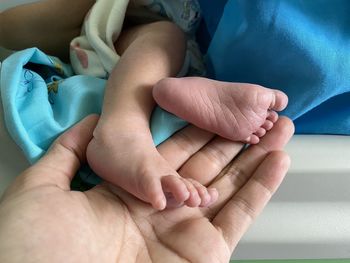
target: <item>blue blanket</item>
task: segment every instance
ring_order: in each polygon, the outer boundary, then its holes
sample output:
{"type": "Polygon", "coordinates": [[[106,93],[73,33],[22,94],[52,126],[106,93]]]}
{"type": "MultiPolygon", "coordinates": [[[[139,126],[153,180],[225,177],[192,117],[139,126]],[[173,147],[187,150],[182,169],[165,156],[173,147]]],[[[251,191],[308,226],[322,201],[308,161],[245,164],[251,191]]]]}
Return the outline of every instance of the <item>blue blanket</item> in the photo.
{"type": "Polygon", "coordinates": [[[204,19],[207,29],[207,40],[209,47],[207,53],[207,60],[209,77],[227,81],[255,83],[268,87],[280,89],[288,94],[290,100],[288,108],[282,113],[294,120],[297,133],[340,134],[350,134],[350,61],[350,0],[273,0],[269,1],[261,0],[221,0],[217,1],[205,0],[200,0],[204,19]]]}
{"type": "MultiPolygon", "coordinates": [[[[52,143],[60,134],[86,116],[93,113],[99,114],[101,110],[106,80],[88,76],[73,75],[71,67],[63,63],[57,58],[48,56],[36,48],[31,48],[13,54],[2,63],[0,74],[0,88],[4,111],[4,116],[7,128],[14,141],[19,145],[30,162],[34,163],[43,155],[52,143]]],[[[151,122],[151,129],[154,142],[158,145],[178,130],[186,126],[186,122],[156,107],[151,122]]],[[[97,183],[96,179],[89,169],[85,166],[80,174],[90,183],[97,183]]]]}

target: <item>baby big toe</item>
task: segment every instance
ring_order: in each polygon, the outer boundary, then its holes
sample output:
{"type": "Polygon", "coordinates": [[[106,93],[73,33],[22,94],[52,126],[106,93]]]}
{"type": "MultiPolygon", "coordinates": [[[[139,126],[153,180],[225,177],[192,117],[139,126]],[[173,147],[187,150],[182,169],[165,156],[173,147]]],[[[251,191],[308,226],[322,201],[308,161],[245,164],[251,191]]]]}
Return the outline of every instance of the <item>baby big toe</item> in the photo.
{"type": "Polygon", "coordinates": [[[167,197],[167,207],[176,207],[181,205],[185,201],[189,198],[190,194],[185,183],[183,181],[179,176],[172,175],[168,175],[161,178],[162,187],[164,192],[167,197]]]}
{"type": "Polygon", "coordinates": [[[143,181],[141,184],[142,192],[138,194],[140,194],[140,196],[145,196],[145,200],[144,201],[151,203],[153,207],[157,210],[161,210],[165,209],[166,205],[166,199],[162,189],[162,186],[160,181],[159,178],[145,178],[148,180],[141,180],[143,181]]]}
{"type": "Polygon", "coordinates": [[[270,108],[273,110],[277,111],[281,111],[286,108],[286,107],[288,103],[288,97],[284,92],[277,90],[273,90],[274,96],[275,98],[272,102],[270,108]]]}

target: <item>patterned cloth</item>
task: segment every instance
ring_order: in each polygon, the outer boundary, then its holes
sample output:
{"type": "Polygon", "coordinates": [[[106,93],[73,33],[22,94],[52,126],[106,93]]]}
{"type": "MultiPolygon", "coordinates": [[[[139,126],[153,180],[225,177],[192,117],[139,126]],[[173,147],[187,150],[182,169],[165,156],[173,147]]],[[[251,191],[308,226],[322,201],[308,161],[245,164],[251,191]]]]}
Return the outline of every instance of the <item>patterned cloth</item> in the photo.
{"type": "Polygon", "coordinates": [[[199,5],[196,0],[180,0],[176,1],[156,0],[125,0],[98,0],[86,16],[81,35],[71,42],[70,56],[72,65],[76,74],[80,74],[94,76],[102,78],[107,78],[118,61],[120,57],[115,50],[114,45],[118,38],[121,32],[125,16],[135,14],[135,9],[140,17],[148,18],[150,13],[154,13],[155,20],[170,19],[180,27],[188,35],[187,50],[184,66],[179,75],[203,75],[204,71],[204,67],[202,61],[202,57],[196,42],[194,40],[194,34],[200,22],[200,10],[199,5]]]}
{"type": "MultiPolygon", "coordinates": [[[[63,63],[58,59],[47,55],[35,48],[31,48],[13,54],[0,64],[0,89],[6,125],[10,135],[23,151],[28,160],[32,163],[36,162],[46,151],[55,139],[63,132],[89,114],[100,114],[102,105],[106,80],[90,76],[74,75],[70,66],[63,63]]],[[[151,130],[154,142],[157,146],[175,132],[185,126],[186,122],[156,107],[151,119],[151,130]]],[[[93,178],[90,170],[84,168],[84,173],[93,178]]]]}

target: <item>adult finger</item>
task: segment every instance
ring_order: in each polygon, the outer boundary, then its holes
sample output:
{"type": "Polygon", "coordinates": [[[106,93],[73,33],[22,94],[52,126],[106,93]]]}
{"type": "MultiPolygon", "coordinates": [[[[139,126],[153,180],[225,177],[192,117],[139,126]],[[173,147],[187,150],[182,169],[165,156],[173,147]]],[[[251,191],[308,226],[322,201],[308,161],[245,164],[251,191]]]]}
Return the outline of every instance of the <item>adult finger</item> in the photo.
{"type": "Polygon", "coordinates": [[[182,177],[186,178],[190,178],[194,179],[204,185],[208,185],[232,160],[242,149],[244,145],[243,143],[235,142],[225,139],[221,137],[215,137],[212,141],[207,144],[190,158],[181,168],[178,172],[182,177]]]}
{"type": "Polygon", "coordinates": [[[282,117],[275,123],[273,128],[262,138],[259,144],[251,146],[235,159],[231,165],[220,174],[210,186],[216,188],[220,194],[217,202],[213,204],[207,212],[214,216],[223,206],[237,191],[241,189],[252,176],[257,168],[267,155],[269,153],[273,151],[281,151],[290,139],[294,132],[294,127],[292,122],[288,118],[282,117]]]}
{"type": "Polygon", "coordinates": [[[173,169],[177,170],[194,154],[212,139],[215,135],[200,128],[190,125],[176,133],[164,142],[157,147],[158,152],[160,153],[165,160],[167,160],[173,169]]]}
{"type": "Polygon", "coordinates": [[[63,189],[70,189],[70,183],[80,166],[85,160],[86,147],[92,138],[94,129],[98,120],[98,115],[90,115],[61,135],[53,144],[45,155],[33,166],[24,172],[25,180],[30,187],[47,184],[53,184],[63,189]]]}
{"type": "Polygon", "coordinates": [[[267,155],[267,156],[259,166],[244,187],[238,191],[216,216],[212,221],[213,225],[220,229],[231,251],[233,251],[237,244],[251,224],[261,212],[277,189],[282,181],[290,165],[290,160],[287,154],[283,152],[274,152],[267,155]]]}

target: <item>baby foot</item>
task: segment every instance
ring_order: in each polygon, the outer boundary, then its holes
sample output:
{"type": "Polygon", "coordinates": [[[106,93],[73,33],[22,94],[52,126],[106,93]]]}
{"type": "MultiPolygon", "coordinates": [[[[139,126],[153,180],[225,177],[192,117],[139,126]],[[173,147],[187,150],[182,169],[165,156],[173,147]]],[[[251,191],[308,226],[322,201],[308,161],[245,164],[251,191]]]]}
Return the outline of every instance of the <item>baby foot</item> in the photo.
{"type": "Polygon", "coordinates": [[[94,137],[88,146],[87,151],[87,159],[90,166],[97,174],[105,180],[124,189],[140,199],[151,204],[156,209],[161,210],[167,207],[176,207],[182,204],[192,207],[203,206],[208,206],[217,200],[217,191],[214,189],[208,189],[195,180],[187,179],[180,177],[169,165],[167,161],[163,159],[154,146],[150,132],[145,128],[123,123],[118,123],[122,127],[127,127],[125,130],[116,130],[112,127],[106,129],[106,133],[95,129],[94,137]]]}
{"type": "Polygon", "coordinates": [[[270,130],[278,118],[276,111],[281,111],[287,106],[288,98],[283,92],[277,90],[269,89],[256,85],[250,84],[234,83],[217,81],[204,78],[194,77],[186,78],[166,78],[157,83],[153,90],[153,96],[160,107],[197,126],[217,134],[225,138],[235,141],[241,141],[246,143],[255,144],[259,142],[259,138],[265,135],[266,131],[270,130]]]}

